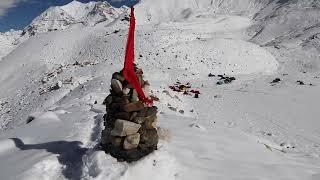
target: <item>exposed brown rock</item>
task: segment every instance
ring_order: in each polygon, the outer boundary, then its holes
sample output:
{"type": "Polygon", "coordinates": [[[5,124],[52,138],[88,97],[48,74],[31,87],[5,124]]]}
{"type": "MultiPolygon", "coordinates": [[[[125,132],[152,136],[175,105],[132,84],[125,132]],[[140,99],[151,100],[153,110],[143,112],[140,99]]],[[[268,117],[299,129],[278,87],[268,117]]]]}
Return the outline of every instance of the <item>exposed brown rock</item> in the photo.
{"type": "Polygon", "coordinates": [[[116,93],[117,94],[122,94],[122,85],[120,81],[116,79],[112,79],[111,81],[111,85],[112,91],[116,93]]]}
{"type": "Polygon", "coordinates": [[[117,147],[122,147],[124,142],[124,137],[121,137],[111,136],[111,142],[112,146],[117,147]]]}
{"type": "Polygon", "coordinates": [[[158,143],[159,135],[158,137],[157,130],[155,129],[151,129],[141,128],[139,132],[140,134],[140,142],[139,147],[143,149],[150,148],[148,147],[155,148],[156,148],[158,143]]]}
{"type": "Polygon", "coordinates": [[[139,111],[143,109],[144,108],[144,104],[140,101],[136,101],[138,102],[134,102],[127,104],[123,107],[124,111],[129,112],[139,111]]]}
{"type": "Polygon", "coordinates": [[[129,120],[130,120],[131,114],[127,112],[118,112],[114,114],[114,118],[118,119],[129,120]]]}
{"type": "Polygon", "coordinates": [[[121,73],[117,72],[116,72],[112,75],[112,79],[114,79],[118,80],[122,82],[126,80],[125,79],[121,73]]]}
{"type": "Polygon", "coordinates": [[[145,119],[143,126],[145,126],[146,129],[156,129],[157,123],[157,116],[155,115],[153,116],[151,116],[145,119]]]}

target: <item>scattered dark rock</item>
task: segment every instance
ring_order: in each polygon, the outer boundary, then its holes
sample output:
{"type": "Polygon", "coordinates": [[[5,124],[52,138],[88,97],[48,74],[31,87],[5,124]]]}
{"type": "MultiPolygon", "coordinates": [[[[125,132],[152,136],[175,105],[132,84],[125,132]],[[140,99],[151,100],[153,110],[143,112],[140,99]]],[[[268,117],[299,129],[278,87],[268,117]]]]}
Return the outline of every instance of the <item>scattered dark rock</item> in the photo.
{"type": "Polygon", "coordinates": [[[184,114],[184,110],[179,110],[180,115],[181,114],[184,114]]]}
{"type": "Polygon", "coordinates": [[[121,31],[119,30],[115,30],[114,33],[115,34],[121,31]]]}
{"type": "Polygon", "coordinates": [[[215,75],[211,73],[209,73],[208,77],[215,77],[215,75]]]}
{"type": "Polygon", "coordinates": [[[218,75],[219,79],[220,78],[218,82],[216,84],[218,85],[229,84],[233,82],[233,81],[237,79],[234,77],[230,77],[222,75],[218,75]]]}
{"type": "Polygon", "coordinates": [[[50,88],[50,90],[57,90],[61,88],[63,83],[60,81],[58,81],[55,85],[50,88]]]}
{"type": "Polygon", "coordinates": [[[297,81],[298,85],[304,85],[306,84],[302,81],[299,80],[297,81]]]}
{"type": "Polygon", "coordinates": [[[29,116],[26,121],[26,124],[28,124],[32,122],[35,118],[36,117],[30,116],[29,116]]]}
{"type": "Polygon", "coordinates": [[[177,110],[177,108],[173,107],[169,106],[171,107],[168,107],[169,109],[176,112],[177,110]]]}
{"type": "Polygon", "coordinates": [[[122,19],[120,20],[123,21],[128,21],[129,23],[130,19],[130,18],[126,16],[122,19]]]}
{"type": "Polygon", "coordinates": [[[200,94],[200,91],[192,89],[191,88],[191,84],[189,83],[183,84],[179,82],[175,83],[173,86],[169,86],[170,89],[176,92],[183,92],[184,95],[200,94]]]}
{"type": "Polygon", "coordinates": [[[276,78],[270,83],[278,83],[282,80],[280,78],[276,78]]]}

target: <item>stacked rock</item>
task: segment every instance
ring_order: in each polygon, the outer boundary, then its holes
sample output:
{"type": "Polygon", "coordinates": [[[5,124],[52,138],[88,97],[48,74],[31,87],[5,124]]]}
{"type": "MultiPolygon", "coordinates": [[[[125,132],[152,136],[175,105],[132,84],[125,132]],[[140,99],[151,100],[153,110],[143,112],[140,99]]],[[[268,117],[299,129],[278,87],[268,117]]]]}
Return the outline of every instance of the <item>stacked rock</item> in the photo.
{"type": "MultiPolygon", "coordinates": [[[[159,138],[156,127],[157,121],[157,107],[154,106],[150,107],[145,106],[143,102],[139,100],[137,91],[129,84],[122,75],[122,72],[117,72],[112,75],[110,95],[105,99],[104,103],[106,106],[107,113],[104,117],[104,122],[105,128],[102,132],[101,144],[104,150],[112,156],[116,158],[120,161],[125,161],[129,162],[136,161],[157,149],[158,140],[159,138]]],[[[143,71],[136,68],[136,73],[142,88],[147,97],[148,95],[149,87],[149,83],[143,80],[143,71]]]]}

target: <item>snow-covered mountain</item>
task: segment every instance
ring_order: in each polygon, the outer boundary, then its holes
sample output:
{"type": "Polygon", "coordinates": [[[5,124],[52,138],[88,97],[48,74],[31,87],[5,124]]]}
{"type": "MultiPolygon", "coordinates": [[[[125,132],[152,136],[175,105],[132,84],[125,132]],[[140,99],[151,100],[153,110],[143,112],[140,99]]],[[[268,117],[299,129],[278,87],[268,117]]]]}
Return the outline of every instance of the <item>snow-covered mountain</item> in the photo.
{"type": "Polygon", "coordinates": [[[21,32],[10,32],[0,35],[2,56],[0,63],[0,171],[1,179],[37,179],[98,179],[175,179],[181,180],[196,179],[269,179],[320,180],[320,124],[319,97],[320,85],[319,14],[319,0],[141,0],[136,6],[137,29],[136,36],[136,62],[143,68],[146,80],[150,81],[152,93],[161,100],[155,104],[159,109],[159,129],[161,140],[157,151],[137,163],[120,163],[99,149],[99,134],[103,127],[103,115],[106,109],[101,103],[108,94],[112,73],[122,69],[128,24],[128,8],[112,8],[107,2],[80,3],[75,1],[62,7],[52,7],[36,18],[20,37],[21,32]],[[201,93],[198,99],[172,90],[168,87],[178,82],[188,84],[201,93]],[[234,81],[228,84],[221,77],[236,77],[234,81]]]}
{"type": "Polygon", "coordinates": [[[122,14],[127,12],[127,8],[123,7],[124,8],[115,8],[111,6],[108,2],[96,2],[82,3],[77,1],[73,1],[65,6],[57,7],[52,7],[44,12],[34,20],[33,20],[31,24],[25,28],[22,34],[23,35],[25,34],[34,35],[38,33],[60,30],[64,29],[72,25],[82,23],[80,24],[86,25],[93,26],[99,23],[106,21],[110,23],[116,19],[122,14]]]}
{"type": "Polygon", "coordinates": [[[22,31],[17,31],[11,30],[11,31],[4,33],[2,33],[0,32],[0,51],[0,62],[2,58],[2,57],[6,56],[8,53],[16,47],[17,47],[18,43],[19,45],[20,43],[19,39],[22,31]]]}

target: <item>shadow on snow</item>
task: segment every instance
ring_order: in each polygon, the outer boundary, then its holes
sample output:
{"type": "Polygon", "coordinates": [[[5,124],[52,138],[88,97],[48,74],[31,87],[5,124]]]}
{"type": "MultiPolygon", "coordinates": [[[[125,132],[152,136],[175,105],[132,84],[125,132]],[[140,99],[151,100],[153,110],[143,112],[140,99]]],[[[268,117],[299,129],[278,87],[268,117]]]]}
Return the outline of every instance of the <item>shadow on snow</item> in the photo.
{"type": "Polygon", "coordinates": [[[45,150],[48,152],[59,155],[57,156],[58,160],[60,164],[64,166],[62,173],[67,179],[77,180],[81,179],[83,167],[82,157],[86,154],[88,148],[85,148],[81,147],[82,143],[78,141],[74,141],[70,142],[66,141],[55,141],[46,143],[36,144],[24,144],[24,143],[21,139],[15,138],[11,138],[14,142],[17,148],[18,148],[23,151],[26,150],[45,150]]]}

